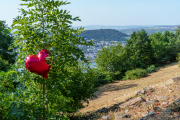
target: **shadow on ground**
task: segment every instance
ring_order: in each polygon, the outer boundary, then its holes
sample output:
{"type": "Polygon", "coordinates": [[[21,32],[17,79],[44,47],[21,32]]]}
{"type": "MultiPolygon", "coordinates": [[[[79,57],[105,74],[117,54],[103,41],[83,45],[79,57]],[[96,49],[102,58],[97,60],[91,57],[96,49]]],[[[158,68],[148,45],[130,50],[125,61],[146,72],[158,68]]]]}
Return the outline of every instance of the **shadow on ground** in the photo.
{"type": "Polygon", "coordinates": [[[106,85],[101,88],[96,94],[97,97],[93,98],[92,100],[98,99],[99,98],[104,95],[106,95],[105,91],[106,92],[110,92],[117,91],[125,89],[134,88],[132,87],[136,87],[139,85],[137,84],[118,84],[113,83],[106,85]]]}
{"type": "MultiPolygon", "coordinates": [[[[95,111],[87,112],[83,114],[79,113],[71,116],[71,120],[97,120],[101,118],[102,116],[107,115],[107,113],[111,112],[115,113],[113,112],[117,112],[121,109],[119,109],[119,105],[123,104],[125,102],[121,102],[118,104],[114,104],[113,106],[107,107],[102,108],[95,111]]],[[[126,102],[128,100],[127,98],[126,102]]]]}

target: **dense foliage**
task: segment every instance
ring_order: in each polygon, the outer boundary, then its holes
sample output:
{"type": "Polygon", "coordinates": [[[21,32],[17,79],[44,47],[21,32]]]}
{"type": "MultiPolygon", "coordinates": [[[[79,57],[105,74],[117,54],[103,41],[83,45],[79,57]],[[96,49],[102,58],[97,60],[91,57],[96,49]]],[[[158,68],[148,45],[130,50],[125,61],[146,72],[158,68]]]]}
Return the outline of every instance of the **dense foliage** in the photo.
{"type": "Polygon", "coordinates": [[[116,30],[112,29],[100,29],[98,30],[87,30],[81,33],[79,36],[81,36],[87,39],[88,40],[94,39],[95,40],[98,42],[99,41],[103,41],[101,40],[106,41],[125,41],[126,39],[125,37],[129,36],[128,35],[116,30]]]}
{"type": "Polygon", "coordinates": [[[9,45],[13,43],[13,37],[11,33],[10,34],[10,29],[5,23],[5,21],[0,21],[0,54],[1,58],[8,61],[8,62],[13,64],[15,61],[15,57],[17,54],[13,51],[17,48],[14,48],[10,50],[8,50],[8,47],[11,46],[9,45]]]}
{"type": "Polygon", "coordinates": [[[8,61],[3,59],[0,57],[0,71],[2,71],[6,72],[10,69],[10,65],[8,61]]]}
{"type": "MultiPolygon", "coordinates": [[[[91,69],[81,49],[80,49],[74,45],[78,45],[93,46],[93,42],[88,42],[82,37],[79,35],[83,32],[83,28],[74,29],[70,28],[73,21],[81,21],[78,17],[73,18],[66,10],[59,10],[58,8],[69,3],[57,0],[43,0],[39,1],[35,0],[21,0],[25,2],[22,6],[27,6],[27,8],[32,8],[27,11],[23,9],[20,9],[21,15],[16,17],[13,22],[12,30],[18,30],[14,33],[16,37],[13,39],[9,32],[9,28],[6,27],[5,22],[1,22],[0,33],[2,50],[2,56],[9,55],[2,59],[0,58],[0,105],[0,119],[9,120],[17,119],[21,120],[38,119],[44,118],[49,119],[56,119],[60,118],[65,119],[69,119],[66,113],[74,113],[85,106],[83,106],[82,102],[88,102],[89,99],[93,98],[97,87],[112,82],[115,80],[137,79],[147,75],[147,73],[155,72],[156,70],[155,66],[163,64],[180,58],[179,52],[180,42],[180,27],[177,29],[175,34],[168,31],[163,33],[159,32],[148,36],[145,30],[134,32],[127,41],[125,48],[120,44],[106,48],[105,47],[97,53],[96,62],[98,66],[98,69],[91,69]],[[26,57],[30,55],[36,55],[42,48],[46,48],[51,53],[50,56],[52,58],[53,64],[50,70],[48,79],[44,79],[40,76],[24,69],[19,73],[16,69],[24,67],[26,57]],[[13,63],[14,56],[17,51],[13,52],[14,48],[18,48],[18,55],[13,65],[8,63],[13,63]],[[7,52],[7,51],[11,52],[12,56],[7,52]],[[10,44],[12,46],[7,49],[10,44]]],[[[96,40],[123,40],[126,35],[113,30],[98,30],[101,31],[98,36],[98,31],[92,32],[95,38],[99,38],[96,40]],[[97,37],[104,34],[106,35],[102,37],[97,37]]]]}
{"type": "Polygon", "coordinates": [[[127,63],[127,57],[125,51],[125,50],[121,44],[116,45],[118,46],[111,46],[107,48],[104,47],[102,50],[98,51],[97,56],[95,60],[95,61],[100,68],[102,68],[103,71],[113,72],[115,73],[119,72],[118,73],[115,77],[115,79],[119,79],[122,78],[123,74],[122,73],[126,71],[127,63]]]}
{"type": "Polygon", "coordinates": [[[115,72],[113,73],[119,72],[118,76],[112,80],[116,80],[123,77],[123,79],[134,79],[145,76],[145,73],[149,73],[157,71],[155,66],[159,66],[166,63],[177,60],[176,59],[176,57],[179,61],[179,57],[178,55],[180,52],[180,28],[179,26],[175,33],[167,31],[163,32],[165,33],[160,32],[149,35],[147,34],[145,30],[144,30],[133,32],[130,37],[127,41],[127,43],[125,47],[120,46],[122,45],[113,46],[106,48],[104,48],[100,51],[98,51],[97,56],[95,62],[97,63],[98,67],[102,69],[102,71],[115,72]]]}
{"type": "Polygon", "coordinates": [[[153,65],[149,66],[147,69],[146,67],[146,72],[149,73],[156,72],[156,68],[155,65],[153,65]]]}
{"type": "Polygon", "coordinates": [[[163,34],[160,32],[153,34],[150,35],[151,43],[151,45],[154,51],[154,59],[155,57],[154,63],[157,64],[167,63],[168,61],[172,61],[176,60],[176,57],[180,51],[179,48],[180,46],[179,39],[176,38],[179,36],[175,36],[175,34],[168,31],[164,32],[163,34]]]}
{"type": "MultiPolygon", "coordinates": [[[[77,48],[75,45],[77,44],[91,46],[93,45],[92,41],[87,43],[82,37],[77,37],[83,30],[83,28],[72,29],[71,27],[72,21],[81,21],[78,17],[73,18],[66,10],[58,9],[60,6],[69,4],[69,3],[57,0],[44,0],[40,1],[34,0],[21,0],[25,2],[20,6],[26,6],[30,9],[27,11],[21,7],[21,15],[16,17],[13,22],[12,30],[16,29],[15,36],[15,40],[9,49],[13,47],[17,47],[19,53],[16,59],[15,63],[10,71],[6,73],[5,72],[1,73],[1,82],[9,83],[9,87],[11,87],[14,89],[7,89],[4,84],[0,84],[1,93],[0,99],[1,102],[0,107],[1,111],[0,116],[3,119],[18,119],[22,120],[33,119],[38,119],[42,118],[51,119],[55,119],[59,118],[68,119],[65,113],[74,113],[79,109],[84,107],[82,102],[87,102],[88,104],[88,99],[94,97],[94,93],[96,90],[94,87],[96,80],[94,73],[89,67],[88,63],[84,56],[84,54],[81,49],[77,48]],[[16,69],[20,68],[24,68],[25,62],[26,57],[30,55],[36,55],[43,47],[50,52],[50,57],[52,58],[53,64],[48,75],[48,79],[44,79],[40,76],[36,74],[28,72],[25,68],[20,72],[16,72],[16,69]],[[13,83],[19,82],[18,86],[12,87],[13,83]],[[86,66],[82,65],[80,67],[80,61],[86,63],[86,66]],[[62,113],[59,115],[55,114],[57,113],[62,113]],[[50,32],[53,35],[49,35],[50,32]]],[[[50,61],[46,62],[49,63],[50,61]]]]}
{"type": "Polygon", "coordinates": [[[147,74],[146,70],[138,68],[134,69],[136,70],[129,70],[125,72],[125,76],[124,76],[123,80],[128,80],[126,79],[132,80],[141,78],[147,76],[147,74]]]}
{"type": "Polygon", "coordinates": [[[176,59],[177,61],[178,59],[178,67],[180,67],[180,53],[179,53],[176,59]]]}
{"type": "Polygon", "coordinates": [[[93,69],[95,74],[97,78],[97,80],[95,84],[95,87],[98,87],[103,85],[109,83],[113,82],[113,75],[115,75],[111,72],[103,71],[100,69],[93,69]]]}
{"type": "Polygon", "coordinates": [[[147,34],[145,30],[140,30],[142,31],[132,32],[134,33],[130,35],[132,36],[127,40],[127,45],[126,43],[125,49],[126,49],[129,62],[129,63],[131,67],[131,69],[141,68],[145,69],[148,65],[152,64],[154,59],[153,58],[153,51],[154,53],[152,46],[151,47],[151,42],[148,35],[147,34]]]}

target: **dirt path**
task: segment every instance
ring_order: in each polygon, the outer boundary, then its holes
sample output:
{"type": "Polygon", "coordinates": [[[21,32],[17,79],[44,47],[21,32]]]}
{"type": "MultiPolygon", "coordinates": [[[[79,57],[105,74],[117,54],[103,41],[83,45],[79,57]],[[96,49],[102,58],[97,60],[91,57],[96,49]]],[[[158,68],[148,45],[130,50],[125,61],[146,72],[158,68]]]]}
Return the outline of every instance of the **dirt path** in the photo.
{"type": "Polygon", "coordinates": [[[108,84],[101,87],[99,89],[95,94],[97,95],[97,98],[93,98],[95,99],[89,101],[89,106],[85,108],[80,110],[79,112],[84,112],[97,110],[101,108],[106,107],[112,106],[115,104],[117,104],[126,100],[127,98],[135,96],[138,91],[143,89],[145,87],[150,86],[171,80],[172,77],[180,76],[180,69],[178,66],[178,62],[174,62],[158,69],[157,72],[149,74],[148,77],[146,77],[139,79],[134,80],[118,81],[114,81],[114,83],[108,84]]]}

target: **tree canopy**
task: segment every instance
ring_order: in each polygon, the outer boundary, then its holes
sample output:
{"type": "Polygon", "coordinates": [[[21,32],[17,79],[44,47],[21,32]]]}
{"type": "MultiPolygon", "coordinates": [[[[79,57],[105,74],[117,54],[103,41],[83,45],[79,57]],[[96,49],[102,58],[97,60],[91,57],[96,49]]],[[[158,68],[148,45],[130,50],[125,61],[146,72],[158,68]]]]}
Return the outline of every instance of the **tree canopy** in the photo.
{"type": "Polygon", "coordinates": [[[8,50],[8,47],[12,44],[14,39],[13,38],[12,34],[10,33],[10,29],[5,23],[7,22],[3,21],[0,21],[0,54],[1,58],[8,61],[8,62],[13,64],[15,61],[15,56],[18,55],[14,52],[15,48],[8,50]]]}
{"type": "MultiPolygon", "coordinates": [[[[15,81],[19,81],[20,83],[17,87],[15,92],[8,92],[4,95],[9,97],[0,97],[0,101],[4,101],[4,104],[0,104],[2,108],[6,108],[8,109],[0,114],[7,119],[39,119],[43,116],[43,118],[49,119],[51,118],[56,119],[60,118],[65,119],[69,119],[64,113],[70,113],[75,112],[79,109],[84,107],[82,101],[87,102],[88,104],[88,99],[94,97],[94,92],[97,90],[93,88],[96,80],[92,70],[90,69],[86,59],[82,50],[75,46],[78,44],[83,45],[87,45],[92,46],[94,42],[87,42],[81,37],[77,37],[83,30],[83,28],[79,28],[75,29],[71,28],[72,21],[80,21],[79,17],[72,17],[67,10],[59,9],[60,6],[66,5],[71,3],[57,0],[43,0],[39,1],[35,0],[22,0],[24,3],[20,6],[25,6],[29,9],[27,10],[20,8],[21,15],[16,17],[13,22],[11,31],[12,30],[16,29],[15,36],[15,40],[9,49],[13,47],[18,47],[18,55],[15,62],[15,69],[24,67],[26,57],[30,55],[36,55],[39,50],[45,49],[50,51],[50,57],[52,58],[53,64],[48,75],[48,79],[44,79],[40,76],[36,74],[28,72],[25,68],[20,72],[16,73],[15,81]],[[87,63],[85,67],[80,63],[79,61],[87,63]],[[58,116],[57,117],[56,113],[63,113],[58,116]],[[49,35],[50,32],[53,35],[49,35]]],[[[2,81],[8,80],[6,79],[2,77],[2,81]]]]}
{"type": "Polygon", "coordinates": [[[81,33],[79,36],[81,36],[87,39],[88,40],[95,39],[93,40],[99,41],[103,41],[101,40],[106,41],[125,41],[126,39],[125,37],[129,36],[128,35],[119,31],[112,29],[101,29],[97,30],[87,30],[81,33]]]}
{"type": "Polygon", "coordinates": [[[129,59],[132,69],[137,68],[145,68],[149,65],[152,64],[153,60],[153,50],[151,44],[151,42],[148,35],[147,34],[145,30],[140,30],[142,31],[132,32],[134,33],[130,35],[132,36],[127,40],[127,44],[126,44],[125,48],[127,52],[127,56],[129,56],[129,59]]]}
{"type": "Polygon", "coordinates": [[[118,76],[114,77],[117,79],[123,78],[122,77],[124,72],[126,71],[127,67],[127,59],[126,52],[124,48],[121,44],[116,45],[118,46],[113,46],[113,45],[109,47],[104,47],[102,50],[98,51],[97,56],[95,60],[95,61],[100,68],[104,71],[107,71],[117,73],[118,76]]]}
{"type": "Polygon", "coordinates": [[[142,71],[142,69],[148,69],[148,71],[153,70],[155,69],[154,65],[158,66],[172,61],[175,61],[177,56],[180,51],[179,46],[180,48],[180,36],[178,33],[180,28],[178,26],[178,28],[175,35],[173,32],[165,31],[164,33],[160,32],[149,35],[148,35],[146,31],[144,30],[133,32],[130,37],[127,41],[126,47],[122,47],[120,44],[116,46],[106,47],[108,48],[103,48],[102,50],[98,51],[95,61],[97,63],[98,67],[102,69],[102,71],[116,72],[120,72],[119,77],[117,77],[113,80],[116,80],[123,77],[121,76],[126,74],[125,73],[126,71],[129,76],[136,74],[139,76],[141,76],[140,72],[144,74],[145,70],[142,71]]]}

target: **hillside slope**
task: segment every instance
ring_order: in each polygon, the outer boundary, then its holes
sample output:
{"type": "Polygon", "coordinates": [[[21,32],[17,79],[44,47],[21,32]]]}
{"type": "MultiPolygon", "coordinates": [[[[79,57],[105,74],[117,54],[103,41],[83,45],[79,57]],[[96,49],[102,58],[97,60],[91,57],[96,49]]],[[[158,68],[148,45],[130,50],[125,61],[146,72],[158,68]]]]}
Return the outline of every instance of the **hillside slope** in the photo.
{"type": "Polygon", "coordinates": [[[88,107],[85,108],[80,110],[79,112],[95,111],[104,107],[109,107],[122,102],[131,97],[135,96],[138,91],[143,89],[144,87],[151,86],[158,84],[162,82],[165,82],[173,77],[175,77],[179,76],[180,70],[180,69],[178,66],[178,62],[174,62],[169,64],[168,64],[163,67],[160,67],[157,72],[152,73],[147,77],[142,78],[134,80],[118,81],[114,81],[114,83],[111,83],[99,88],[99,89],[96,93],[97,97],[92,100],[90,100],[88,107]]]}
{"type": "Polygon", "coordinates": [[[100,29],[98,30],[87,30],[81,33],[79,36],[81,36],[87,39],[88,40],[95,39],[93,40],[100,41],[102,40],[107,41],[124,41],[127,39],[124,37],[128,37],[128,35],[119,31],[112,29],[100,29]]]}

